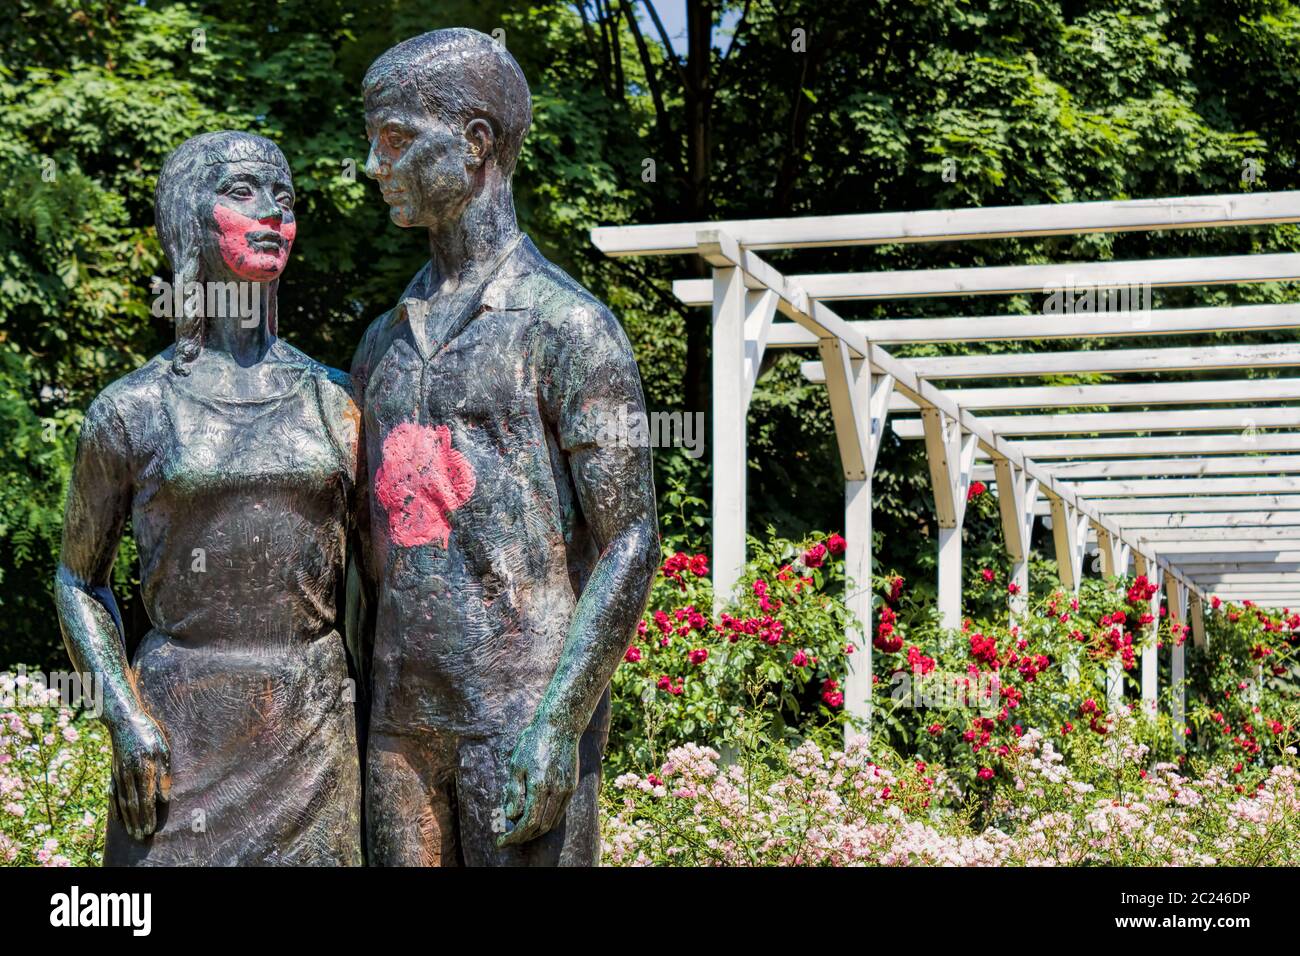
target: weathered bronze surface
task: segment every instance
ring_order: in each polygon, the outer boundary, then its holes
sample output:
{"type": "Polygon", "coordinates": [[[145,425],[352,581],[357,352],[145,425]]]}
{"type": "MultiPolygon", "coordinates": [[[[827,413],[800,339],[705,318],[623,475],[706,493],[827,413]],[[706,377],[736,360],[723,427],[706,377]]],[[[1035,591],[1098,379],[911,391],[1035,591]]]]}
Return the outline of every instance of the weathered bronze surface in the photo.
{"type": "Polygon", "coordinates": [[[336,615],[357,467],[358,414],[345,375],[316,363],[275,336],[276,288],[296,230],[290,172],[280,149],[261,137],[225,132],[194,137],[170,155],[159,177],[156,208],[158,230],[178,284],[197,283],[200,295],[183,299],[175,346],[105,389],[90,406],[82,429],[69,493],[56,589],[58,610],[68,651],[78,669],[104,678],[104,714],[114,745],[111,810],[105,857],[106,865],[242,864],[353,865],[362,863],[360,779],[352,689],[336,615]],[[140,555],[143,602],[153,626],[128,665],[118,610],[108,581],[126,519],[130,517],[140,555]],[[212,283],[238,283],[257,312],[212,310],[212,283]]]}
{"type": "Polygon", "coordinates": [[[532,115],[529,91],[520,68],[504,47],[474,30],[431,32],[392,47],[369,68],[364,87],[369,156],[365,171],[378,182],[397,226],[427,229],[431,260],[411,281],[399,305],[370,325],[353,362],[353,384],[362,412],[366,483],[357,521],[364,526],[364,594],[373,641],[373,700],[367,761],[368,846],[372,865],[595,864],[599,856],[597,793],[609,723],[608,684],[645,606],[659,554],[649,448],[601,441],[602,426],[620,415],[645,412],[639,376],[626,336],[610,311],[542,255],[516,225],[510,178],[532,115]]]}

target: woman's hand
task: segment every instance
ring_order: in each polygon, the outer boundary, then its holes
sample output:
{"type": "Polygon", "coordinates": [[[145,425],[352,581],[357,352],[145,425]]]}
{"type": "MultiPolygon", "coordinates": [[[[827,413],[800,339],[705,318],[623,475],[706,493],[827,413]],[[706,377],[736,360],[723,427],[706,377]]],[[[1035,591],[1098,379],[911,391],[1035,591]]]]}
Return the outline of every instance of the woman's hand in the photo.
{"type": "Polygon", "coordinates": [[[114,751],[110,801],[129,833],[137,840],[142,840],[154,833],[157,827],[157,800],[167,802],[171,793],[170,754],[163,731],[148,714],[140,711],[129,718],[113,725],[111,731],[114,751]]]}

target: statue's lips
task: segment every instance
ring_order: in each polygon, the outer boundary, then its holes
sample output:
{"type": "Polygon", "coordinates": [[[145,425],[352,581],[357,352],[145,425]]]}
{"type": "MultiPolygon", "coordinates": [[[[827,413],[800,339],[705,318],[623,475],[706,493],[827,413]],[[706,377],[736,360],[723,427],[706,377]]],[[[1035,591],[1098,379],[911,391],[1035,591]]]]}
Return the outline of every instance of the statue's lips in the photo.
{"type": "Polygon", "coordinates": [[[247,233],[246,238],[251,248],[256,251],[273,253],[283,250],[287,245],[287,241],[283,235],[272,230],[261,230],[247,233]]]}
{"type": "Polygon", "coordinates": [[[381,190],[382,197],[387,204],[395,204],[401,200],[405,195],[405,190],[395,190],[389,191],[381,190]]]}
{"type": "Polygon", "coordinates": [[[245,215],[236,209],[218,201],[213,210],[215,220],[220,232],[219,243],[223,260],[239,278],[255,281],[267,281],[277,277],[284,268],[296,233],[296,222],[291,215],[287,214],[260,219],[245,215]]]}

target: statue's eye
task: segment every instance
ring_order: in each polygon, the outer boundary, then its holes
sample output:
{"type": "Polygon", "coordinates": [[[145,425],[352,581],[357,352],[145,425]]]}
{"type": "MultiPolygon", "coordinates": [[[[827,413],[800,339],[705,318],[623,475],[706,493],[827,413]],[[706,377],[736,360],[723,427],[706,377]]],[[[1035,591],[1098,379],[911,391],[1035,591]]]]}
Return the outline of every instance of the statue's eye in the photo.
{"type": "Polygon", "coordinates": [[[410,143],[410,138],[397,130],[387,129],[384,135],[386,145],[395,150],[400,150],[410,143]]]}
{"type": "Polygon", "coordinates": [[[234,183],[225,190],[225,194],[235,199],[244,200],[251,199],[254,195],[251,187],[243,183],[234,183]]]}
{"type": "Polygon", "coordinates": [[[276,195],[277,203],[287,210],[292,210],[294,202],[294,196],[288,192],[282,191],[276,195]]]}

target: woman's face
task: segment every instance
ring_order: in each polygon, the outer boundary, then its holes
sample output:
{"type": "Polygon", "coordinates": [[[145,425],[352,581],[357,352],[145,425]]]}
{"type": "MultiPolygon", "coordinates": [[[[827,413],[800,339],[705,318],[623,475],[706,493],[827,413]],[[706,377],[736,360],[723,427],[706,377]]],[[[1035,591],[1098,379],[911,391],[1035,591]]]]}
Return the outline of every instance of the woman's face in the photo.
{"type": "Polygon", "coordinates": [[[265,282],[278,278],[284,269],[296,234],[296,222],[293,212],[294,193],[289,174],[277,164],[249,159],[216,165],[210,222],[202,254],[206,273],[212,278],[265,282]]]}

